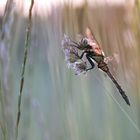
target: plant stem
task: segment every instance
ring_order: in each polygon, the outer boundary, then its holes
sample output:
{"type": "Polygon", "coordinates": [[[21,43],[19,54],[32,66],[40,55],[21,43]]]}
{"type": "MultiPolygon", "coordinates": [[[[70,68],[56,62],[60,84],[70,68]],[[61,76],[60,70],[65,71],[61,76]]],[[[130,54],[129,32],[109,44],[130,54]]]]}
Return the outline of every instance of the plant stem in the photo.
{"type": "Polygon", "coordinates": [[[28,54],[29,40],[31,29],[31,25],[32,13],[32,9],[34,4],[34,0],[31,0],[31,3],[29,11],[29,15],[28,24],[26,29],[26,33],[25,44],[24,57],[22,67],[21,77],[20,86],[20,93],[18,99],[18,110],[16,124],[16,140],[18,139],[18,132],[19,124],[21,116],[21,104],[23,89],[24,84],[24,80],[25,68],[28,54]]]}

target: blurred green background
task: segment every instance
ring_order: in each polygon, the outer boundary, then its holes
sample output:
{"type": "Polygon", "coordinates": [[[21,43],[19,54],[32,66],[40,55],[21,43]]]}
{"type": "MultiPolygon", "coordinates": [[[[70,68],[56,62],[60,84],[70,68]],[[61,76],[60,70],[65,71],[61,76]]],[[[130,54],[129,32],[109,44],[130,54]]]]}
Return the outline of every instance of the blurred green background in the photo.
{"type": "MultiPolygon", "coordinates": [[[[140,140],[140,50],[140,4],[139,0],[134,1],[128,0],[123,3],[117,4],[108,1],[101,3],[94,0],[89,2],[85,1],[78,5],[75,4],[79,1],[57,1],[49,5],[46,1],[40,1],[35,0],[33,11],[32,24],[32,29],[30,39],[30,44],[28,51],[22,100],[21,111],[21,118],[19,128],[19,140],[133,140],[140,140]],[[116,64],[109,66],[116,78],[130,99],[131,107],[127,106],[125,102],[120,95],[111,80],[102,72],[96,68],[85,75],[76,76],[72,70],[68,69],[64,57],[61,47],[61,43],[64,33],[70,36],[72,39],[76,40],[77,34],[84,34],[86,26],[90,26],[100,44],[105,52],[106,56],[111,56],[116,53],[118,57],[116,64]]],[[[24,55],[25,38],[26,34],[28,7],[25,2],[17,1],[12,5],[13,1],[9,1],[8,5],[10,5],[5,11],[4,17],[1,13],[0,24],[1,29],[0,48],[0,140],[15,140],[15,132],[17,113],[18,100],[20,84],[22,66],[24,55]]]]}

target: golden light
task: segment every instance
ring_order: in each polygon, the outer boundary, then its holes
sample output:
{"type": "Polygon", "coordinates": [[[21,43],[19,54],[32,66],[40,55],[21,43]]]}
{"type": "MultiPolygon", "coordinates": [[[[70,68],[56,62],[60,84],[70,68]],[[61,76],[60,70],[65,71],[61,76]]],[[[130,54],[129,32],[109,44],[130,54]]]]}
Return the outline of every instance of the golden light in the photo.
{"type": "Polygon", "coordinates": [[[0,0],[0,15],[3,15],[6,3],[6,0],[0,0]]]}
{"type": "MultiPolygon", "coordinates": [[[[126,3],[128,6],[128,3],[134,3],[134,0],[38,0],[34,0],[34,4],[33,13],[36,12],[36,14],[40,15],[42,17],[49,14],[50,13],[56,8],[54,7],[60,7],[64,5],[62,4],[66,4],[66,3],[71,5],[75,7],[76,6],[80,6],[86,1],[87,1],[89,5],[95,6],[96,4],[100,5],[105,4],[113,5],[111,4],[122,4],[126,5],[126,3]],[[126,2],[127,1],[127,3],[126,2]]],[[[29,11],[28,12],[31,2],[31,0],[12,0],[14,1],[17,12],[23,14],[25,16],[27,16],[29,11]]],[[[0,15],[3,15],[5,7],[7,0],[0,0],[0,15]]]]}

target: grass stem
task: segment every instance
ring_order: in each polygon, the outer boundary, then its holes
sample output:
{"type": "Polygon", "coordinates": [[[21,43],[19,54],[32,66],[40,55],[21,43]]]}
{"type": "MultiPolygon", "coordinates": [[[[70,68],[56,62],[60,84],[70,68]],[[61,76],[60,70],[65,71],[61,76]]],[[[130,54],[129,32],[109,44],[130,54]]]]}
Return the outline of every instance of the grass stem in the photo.
{"type": "Polygon", "coordinates": [[[16,127],[16,140],[18,139],[18,132],[19,124],[21,116],[21,104],[23,91],[24,81],[25,68],[28,54],[29,43],[29,39],[31,30],[31,25],[32,21],[31,23],[32,15],[32,11],[34,3],[34,0],[31,0],[31,4],[29,10],[29,15],[28,24],[26,29],[26,33],[25,44],[24,57],[22,67],[21,77],[20,86],[20,93],[18,99],[18,110],[17,114],[16,127]]]}

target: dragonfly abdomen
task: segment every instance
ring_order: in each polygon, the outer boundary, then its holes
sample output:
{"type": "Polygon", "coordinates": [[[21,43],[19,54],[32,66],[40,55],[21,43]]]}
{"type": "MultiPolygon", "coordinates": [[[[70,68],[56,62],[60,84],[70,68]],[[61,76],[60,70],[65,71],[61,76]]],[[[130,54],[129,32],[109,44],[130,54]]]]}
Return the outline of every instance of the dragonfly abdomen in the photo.
{"type": "Polygon", "coordinates": [[[110,72],[108,67],[106,63],[104,61],[100,61],[102,62],[98,63],[98,68],[100,68],[102,70],[106,73],[107,73],[107,74],[113,82],[118,90],[119,90],[119,92],[127,104],[130,105],[129,99],[128,98],[125,93],[121,87],[118,83],[117,81],[110,72]]]}
{"type": "Polygon", "coordinates": [[[119,91],[119,92],[127,104],[130,106],[130,103],[128,98],[125,93],[122,89],[120,85],[118,83],[110,72],[110,71],[105,72],[107,73],[107,74],[111,79],[119,91]]]}

